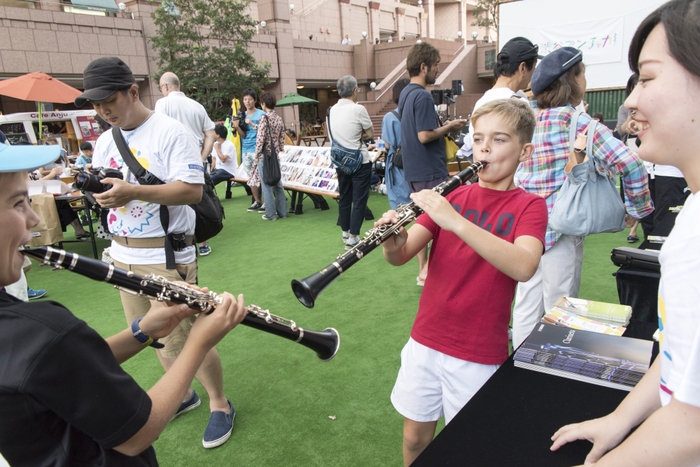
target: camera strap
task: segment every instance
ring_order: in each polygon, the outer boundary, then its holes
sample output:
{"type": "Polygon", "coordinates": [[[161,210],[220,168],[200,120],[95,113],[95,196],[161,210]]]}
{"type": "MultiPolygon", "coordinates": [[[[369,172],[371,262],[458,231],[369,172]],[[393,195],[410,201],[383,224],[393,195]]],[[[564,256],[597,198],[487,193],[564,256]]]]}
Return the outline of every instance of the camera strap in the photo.
{"type": "MultiPolygon", "coordinates": [[[[130,170],[137,178],[140,185],[161,185],[165,183],[143,167],[136,159],[128,148],[126,141],[119,127],[112,127],[112,136],[124,162],[126,163],[130,170]]],[[[167,234],[169,226],[169,210],[167,206],[160,205],[159,214],[160,212],[160,220],[167,240],[165,243],[166,269],[176,269],[174,253],[175,249],[173,245],[171,236],[167,234]]],[[[182,245],[178,245],[179,250],[182,245]]]]}

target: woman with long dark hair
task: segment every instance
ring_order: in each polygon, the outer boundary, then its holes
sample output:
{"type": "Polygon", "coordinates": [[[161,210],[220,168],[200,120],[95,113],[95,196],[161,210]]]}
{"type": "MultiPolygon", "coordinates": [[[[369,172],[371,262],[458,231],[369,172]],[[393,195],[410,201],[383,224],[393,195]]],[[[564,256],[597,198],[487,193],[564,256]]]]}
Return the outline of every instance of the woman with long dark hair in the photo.
{"type": "Polygon", "coordinates": [[[642,142],[638,153],[645,161],[677,167],[684,175],[692,193],[678,216],[674,227],[663,246],[659,257],[662,273],[659,290],[659,306],[660,352],[648,372],[614,412],[602,418],[563,427],[553,435],[553,451],[571,441],[584,438],[594,444],[585,462],[600,466],[700,466],[700,311],[700,222],[700,201],[696,198],[700,187],[700,22],[700,0],[674,0],[660,7],[641,23],[631,43],[629,55],[630,67],[639,74],[639,83],[624,104],[635,112],[635,125],[638,137],[642,142]]]}

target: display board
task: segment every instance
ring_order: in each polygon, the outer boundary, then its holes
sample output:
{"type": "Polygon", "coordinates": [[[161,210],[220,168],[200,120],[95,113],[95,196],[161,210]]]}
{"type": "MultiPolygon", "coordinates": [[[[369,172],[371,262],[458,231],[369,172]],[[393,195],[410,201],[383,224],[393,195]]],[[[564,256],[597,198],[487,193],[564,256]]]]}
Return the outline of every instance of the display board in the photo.
{"type": "Polygon", "coordinates": [[[279,155],[283,185],[287,188],[299,187],[332,194],[338,192],[338,185],[337,174],[330,158],[330,147],[321,147],[317,148],[293,146],[285,146],[285,152],[279,155]]]}
{"type": "Polygon", "coordinates": [[[665,2],[665,0],[590,0],[584,4],[571,0],[527,0],[500,4],[499,29],[499,49],[510,39],[517,36],[526,37],[539,46],[540,55],[545,55],[561,47],[568,46],[574,47],[583,51],[583,61],[586,66],[587,90],[625,87],[631,73],[628,63],[629,44],[639,24],[650,13],[665,2]]]}

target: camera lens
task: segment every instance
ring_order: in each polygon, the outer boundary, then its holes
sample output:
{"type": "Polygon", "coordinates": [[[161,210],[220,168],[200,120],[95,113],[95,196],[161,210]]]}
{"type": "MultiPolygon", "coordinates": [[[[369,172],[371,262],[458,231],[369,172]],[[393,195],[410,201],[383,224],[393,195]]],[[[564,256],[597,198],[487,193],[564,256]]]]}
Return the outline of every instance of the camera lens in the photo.
{"type": "Polygon", "coordinates": [[[82,192],[86,192],[101,193],[104,191],[106,191],[105,186],[100,183],[100,179],[96,176],[88,172],[80,171],[74,177],[74,182],[76,187],[82,192]]]}

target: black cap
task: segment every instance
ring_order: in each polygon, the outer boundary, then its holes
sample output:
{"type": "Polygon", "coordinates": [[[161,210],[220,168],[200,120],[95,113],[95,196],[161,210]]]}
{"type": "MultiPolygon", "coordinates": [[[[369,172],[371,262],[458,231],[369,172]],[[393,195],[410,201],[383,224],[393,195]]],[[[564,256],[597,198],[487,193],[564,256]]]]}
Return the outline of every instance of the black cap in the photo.
{"type": "Polygon", "coordinates": [[[87,101],[99,101],[109,98],[114,92],[128,88],[133,84],[137,83],[130,68],[122,60],[117,57],[102,57],[92,61],[85,69],[83,79],[85,92],[76,98],[74,102],[77,107],[82,107],[87,101]]]}
{"type": "Polygon", "coordinates": [[[502,48],[496,59],[502,63],[519,63],[536,58],[540,59],[544,57],[538,55],[538,46],[534,44],[526,38],[522,37],[516,37],[509,40],[502,48]]]}
{"type": "Polygon", "coordinates": [[[531,89],[535,95],[539,94],[544,91],[561,76],[578,63],[582,61],[582,51],[572,47],[563,47],[552,52],[545,57],[538,65],[533,74],[531,81],[531,89]]]}

